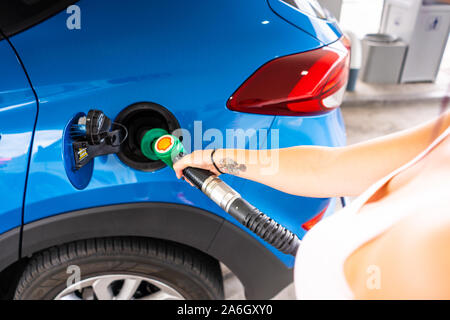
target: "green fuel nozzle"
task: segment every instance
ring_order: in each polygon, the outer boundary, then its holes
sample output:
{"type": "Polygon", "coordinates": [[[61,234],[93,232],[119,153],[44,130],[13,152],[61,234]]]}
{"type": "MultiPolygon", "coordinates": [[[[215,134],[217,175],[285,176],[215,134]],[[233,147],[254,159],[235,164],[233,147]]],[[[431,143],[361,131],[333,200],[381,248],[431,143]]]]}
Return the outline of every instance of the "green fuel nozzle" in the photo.
{"type": "MultiPolygon", "coordinates": [[[[249,203],[238,193],[213,173],[207,170],[192,167],[188,167],[183,170],[183,176],[224,210],[257,235],[276,248],[286,254],[295,255],[300,244],[299,238],[294,234],[249,203]]],[[[184,155],[185,151],[182,142],[175,136],[170,134],[164,129],[154,128],[145,133],[141,141],[141,152],[148,158],[152,160],[161,160],[170,167],[179,159],[184,155]]]]}
{"type": "Polygon", "coordinates": [[[183,145],[180,140],[176,136],[169,134],[166,130],[158,128],[149,130],[145,133],[141,141],[141,150],[144,155],[148,158],[152,160],[160,160],[164,162],[167,166],[172,167],[174,162],[184,154],[184,149],[183,145]]]}

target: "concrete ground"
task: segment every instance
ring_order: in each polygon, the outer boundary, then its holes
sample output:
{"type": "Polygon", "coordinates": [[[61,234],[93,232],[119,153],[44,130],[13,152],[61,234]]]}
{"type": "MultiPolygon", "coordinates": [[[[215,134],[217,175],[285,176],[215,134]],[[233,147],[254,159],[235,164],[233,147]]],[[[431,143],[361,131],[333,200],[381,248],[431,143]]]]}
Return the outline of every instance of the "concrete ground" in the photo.
{"type": "Polygon", "coordinates": [[[377,103],[369,105],[349,105],[342,108],[347,131],[347,143],[352,144],[412,127],[435,117],[439,115],[441,107],[441,101],[434,101],[432,102],[419,102],[397,103],[393,104],[385,103],[377,103]]]}
{"type": "MultiPolygon", "coordinates": [[[[360,104],[352,103],[346,106],[344,105],[342,109],[347,129],[348,144],[352,144],[411,127],[435,117],[439,114],[441,103],[434,99],[428,102],[397,102],[393,103],[381,102],[364,103],[360,104]]],[[[226,299],[244,299],[244,292],[241,282],[223,265],[223,270],[225,286],[225,293],[226,299]]],[[[295,297],[293,284],[291,284],[274,298],[277,299],[294,299],[295,297]]]]}

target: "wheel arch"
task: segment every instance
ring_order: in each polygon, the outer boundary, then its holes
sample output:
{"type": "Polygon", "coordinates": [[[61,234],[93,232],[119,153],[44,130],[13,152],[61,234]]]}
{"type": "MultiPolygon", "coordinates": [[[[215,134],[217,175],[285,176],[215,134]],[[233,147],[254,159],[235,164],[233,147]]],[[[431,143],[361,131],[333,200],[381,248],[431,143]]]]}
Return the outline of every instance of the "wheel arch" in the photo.
{"type": "Polygon", "coordinates": [[[98,207],[65,213],[29,223],[23,227],[21,246],[21,259],[26,258],[37,252],[53,246],[84,239],[123,236],[144,237],[172,241],[195,248],[213,257],[226,265],[242,281],[247,299],[267,299],[272,297],[292,282],[292,270],[287,267],[261,243],[240,228],[226,220],[210,212],[190,206],[170,203],[151,203],[135,203],[98,207]]]}

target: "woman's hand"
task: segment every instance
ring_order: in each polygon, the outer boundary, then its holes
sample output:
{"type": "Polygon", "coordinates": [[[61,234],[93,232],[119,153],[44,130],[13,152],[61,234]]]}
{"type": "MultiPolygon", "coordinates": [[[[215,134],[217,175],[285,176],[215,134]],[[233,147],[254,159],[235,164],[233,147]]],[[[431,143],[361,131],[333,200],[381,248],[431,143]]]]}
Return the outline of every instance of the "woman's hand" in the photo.
{"type": "Polygon", "coordinates": [[[212,172],[217,175],[221,174],[217,171],[212,162],[211,157],[213,150],[210,149],[206,150],[197,150],[190,154],[185,156],[179,160],[172,166],[175,171],[178,179],[180,179],[183,175],[183,170],[187,167],[194,167],[203,169],[208,170],[212,172]]]}

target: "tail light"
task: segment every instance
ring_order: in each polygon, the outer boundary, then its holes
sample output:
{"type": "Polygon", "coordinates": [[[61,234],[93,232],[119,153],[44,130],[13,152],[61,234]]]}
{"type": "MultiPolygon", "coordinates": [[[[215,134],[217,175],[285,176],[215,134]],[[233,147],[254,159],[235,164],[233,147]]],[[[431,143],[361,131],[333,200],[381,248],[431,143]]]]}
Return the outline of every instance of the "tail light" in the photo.
{"type": "Polygon", "coordinates": [[[307,52],[286,56],[270,61],[257,70],[229,99],[227,103],[228,109],[241,112],[274,115],[313,115],[327,112],[340,106],[345,92],[349,69],[349,52],[342,39],[331,45],[307,52]]]}
{"type": "Polygon", "coordinates": [[[322,219],[324,215],[328,208],[328,204],[321,212],[308,221],[303,224],[302,227],[304,229],[307,231],[308,231],[322,219]]]}

